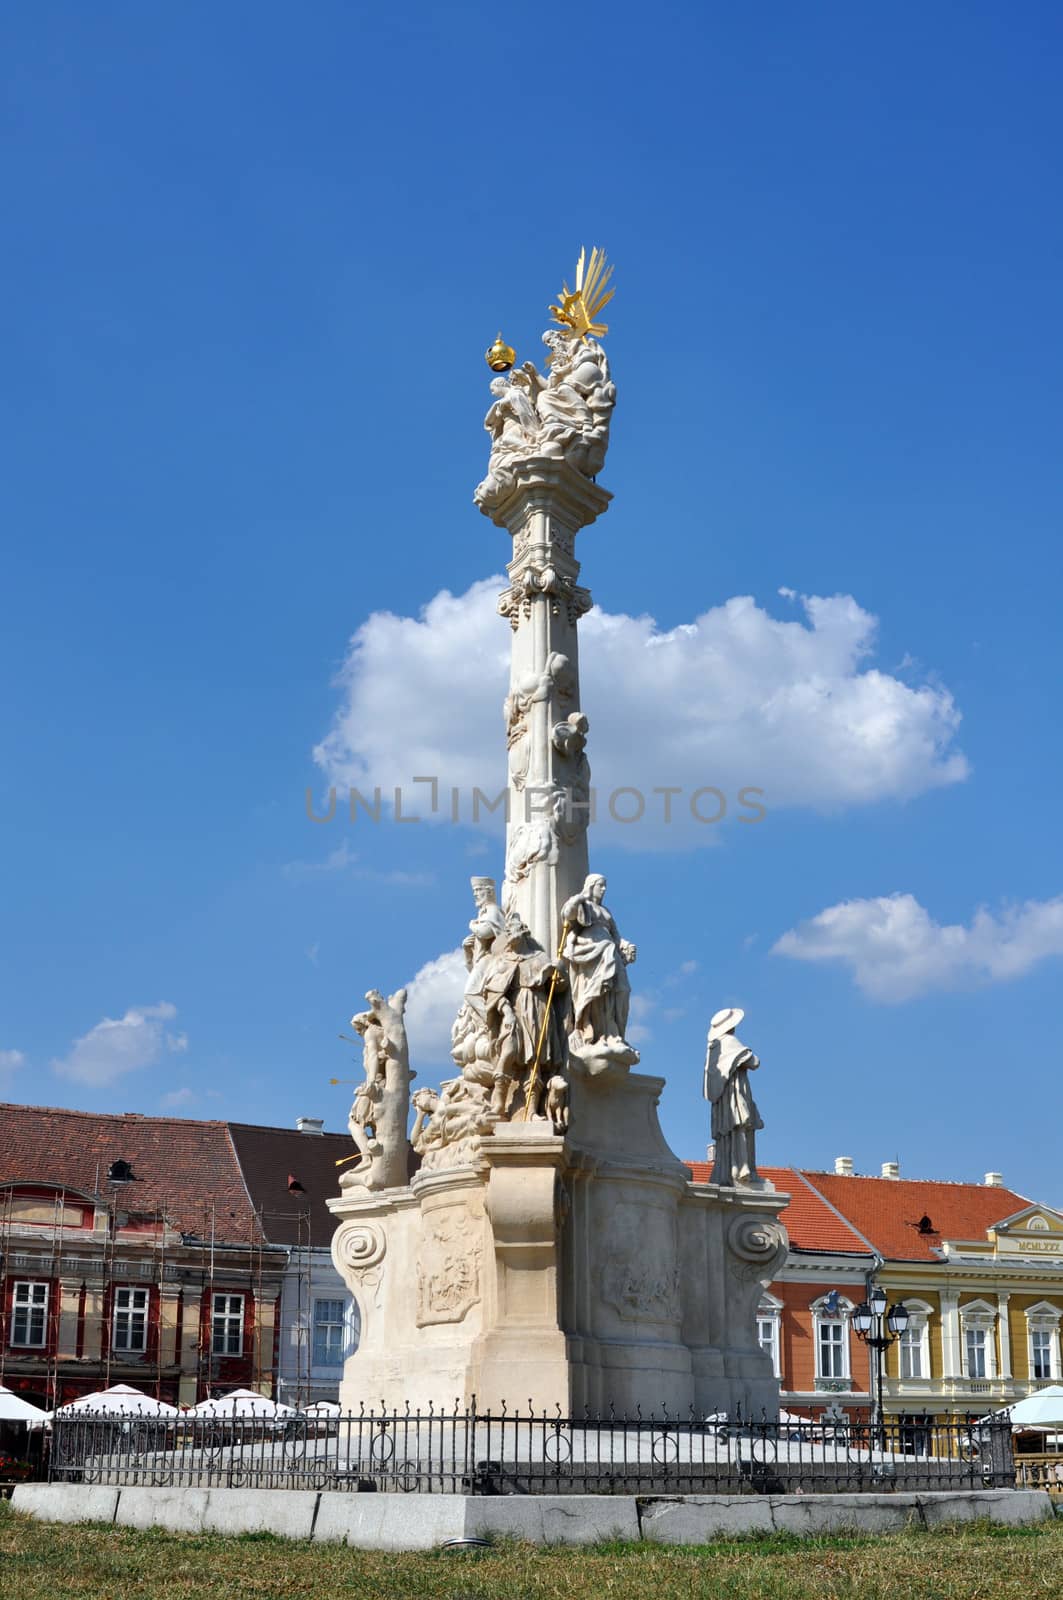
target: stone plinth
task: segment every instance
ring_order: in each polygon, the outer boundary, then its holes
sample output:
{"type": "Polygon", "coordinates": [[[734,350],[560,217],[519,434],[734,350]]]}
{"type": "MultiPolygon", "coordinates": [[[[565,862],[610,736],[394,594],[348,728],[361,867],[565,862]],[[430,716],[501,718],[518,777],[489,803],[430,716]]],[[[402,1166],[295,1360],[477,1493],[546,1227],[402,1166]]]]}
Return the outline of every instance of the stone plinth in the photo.
{"type": "Polygon", "coordinates": [[[397,1410],[477,1406],[481,1411],[530,1406],[537,1410],[643,1412],[777,1411],[778,1385],[755,1338],[755,1303],[785,1254],[785,1234],[775,1218],[787,1201],[774,1193],[696,1185],[663,1140],[656,1109],[663,1079],[620,1072],[572,1079],[572,1133],[560,1138],[543,1122],[502,1124],[475,1142],[468,1165],[416,1175],[408,1187],[330,1201],[339,1223],[332,1248],[336,1264],[360,1304],[363,1341],[346,1366],[339,1399],[345,1410],[374,1405],[397,1410]]]}

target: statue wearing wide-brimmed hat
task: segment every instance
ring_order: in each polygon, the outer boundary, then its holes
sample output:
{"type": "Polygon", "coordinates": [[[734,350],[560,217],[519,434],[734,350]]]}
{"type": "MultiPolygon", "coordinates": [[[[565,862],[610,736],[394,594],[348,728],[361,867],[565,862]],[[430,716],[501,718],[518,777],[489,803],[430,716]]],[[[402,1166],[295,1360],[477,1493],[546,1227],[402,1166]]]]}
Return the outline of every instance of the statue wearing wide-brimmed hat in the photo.
{"type": "Polygon", "coordinates": [[[735,1030],[746,1014],[738,1008],[724,1008],[713,1016],[709,1026],[704,1076],[703,1093],[711,1105],[711,1132],[714,1145],[713,1183],[730,1186],[761,1187],[762,1183],[756,1170],[755,1132],[764,1126],[749,1087],[748,1073],[760,1066],[759,1058],[736,1038],[735,1030]]]}

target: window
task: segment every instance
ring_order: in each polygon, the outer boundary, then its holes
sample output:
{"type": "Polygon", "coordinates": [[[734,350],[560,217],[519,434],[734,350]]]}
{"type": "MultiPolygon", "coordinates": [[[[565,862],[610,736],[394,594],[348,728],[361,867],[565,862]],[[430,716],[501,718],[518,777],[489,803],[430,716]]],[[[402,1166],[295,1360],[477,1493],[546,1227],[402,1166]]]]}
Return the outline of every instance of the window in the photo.
{"type": "Polygon", "coordinates": [[[996,1309],[984,1301],[971,1301],[960,1308],[964,1358],[964,1375],[971,1380],[993,1379],[997,1376],[996,1357],[996,1309]]]}
{"type": "Polygon", "coordinates": [[[1031,1377],[1035,1379],[1050,1379],[1052,1375],[1053,1336],[1050,1330],[1042,1328],[1033,1328],[1030,1333],[1030,1355],[1031,1377]]]}
{"type": "Polygon", "coordinates": [[[215,1293],[213,1297],[212,1316],[212,1354],[226,1356],[241,1355],[243,1347],[244,1299],[242,1295],[215,1293]]]}
{"type": "Polygon", "coordinates": [[[774,1317],[760,1317],[757,1322],[757,1332],[758,1342],[762,1351],[772,1359],[774,1371],[774,1361],[776,1338],[776,1321],[774,1317]]]}
{"type": "Polygon", "coordinates": [[[766,1292],[758,1305],[756,1320],[756,1335],[759,1347],[768,1357],[771,1363],[771,1369],[775,1377],[781,1378],[780,1345],[780,1320],[782,1303],[766,1292]]]}
{"type": "Polygon", "coordinates": [[[972,1379],[984,1379],[987,1375],[986,1329],[969,1325],[965,1330],[966,1376],[972,1379]]]}
{"type": "Polygon", "coordinates": [[[46,1323],[49,1287],[47,1283],[17,1282],[14,1285],[10,1342],[11,1346],[30,1347],[43,1347],[46,1342],[46,1323]]]}
{"type": "Polygon", "coordinates": [[[345,1332],[344,1303],[342,1299],[316,1299],[314,1303],[313,1326],[313,1349],[312,1360],[314,1366],[341,1366],[344,1358],[344,1336],[345,1332]]]}
{"type": "Polygon", "coordinates": [[[846,1367],[846,1357],[845,1326],[839,1322],[821,1322],[819,1326],[819,1376],[825,1378],[843,1378],[847,1376],[846,1367]]]}
{"type": "Polygon", "coordinates": [[[899,1344],[900,1375],[901,1379],[919,1379],[925,1376],[923,1369],[923,1350],[922,1329],[909,1325],[900,1337],[899,1344]]]}
{"type": "Polygon", "coordinates": [[[908,1325],[898,1339],[898,1373],[901,1380],[910,1379],[921,1380],[931,1377],[929,1338],[929,1322],[933,1308],[927,1303],[917,1299],[908,1299],[904,1303],[909,1315],[908,1325]]]}
{"type": "Polygon", "coordinates": [[[853,1309],[852,1303],[835,1289],[811,1304],[817,1388],[837,1391],[848,1387],[850,1380],[850,1340],[849,1317],[853,1309]]]}
{"type": "Polygon", "coordinates": [[[1027,1331],[1029,1355],[1029,1374],[1031,1381],[1060,1380],[1059,1333],[1061,1314],[1060,1307],[1046,1300],[1026,1308],[1027,1331]]]}
{"type": "Polygon", "coordinates": [[[140,1353],[147,1349],[147,1336],[149,1289],[117,1286],[114,1291],[113,1332],[112,1348],[115,1352],[140,1353]]]}
{"type": "Polygon", "coordinates": [[[1045,1232],[1049,1231],[1049,1225],[1047,1219],[1040,1215],[1036,1215],[1029,1219],[1027,1226],[1028,1231],[1045,1232]]]}

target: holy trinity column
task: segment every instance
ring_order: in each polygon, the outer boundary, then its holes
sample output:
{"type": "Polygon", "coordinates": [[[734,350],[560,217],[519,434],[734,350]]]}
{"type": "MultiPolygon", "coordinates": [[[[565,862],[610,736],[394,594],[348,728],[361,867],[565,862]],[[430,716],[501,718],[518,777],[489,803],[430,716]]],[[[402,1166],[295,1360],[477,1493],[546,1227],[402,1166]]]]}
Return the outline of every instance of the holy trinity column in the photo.
{"type": "Polygon", "coordinates": [[[580,255],[573,292],[564,285],[559,304],[550,308],[557,325],[542,336],[549,352],[543,374],[528,360],[514,371],[515,355],[499,336],[486,358],[498,375],[491,383],[493,401],[484,422],[492,441],[488,472],[474,494],[481,511],[512,536],[509,584],[498,605],[513,629],[509,692],[503,705],[508,755],[508,812],[503,911],[517,912],[544,951],[557,953],[564,903],[582,890],[588,871],[587,829],[590,818],[590,769],[586,751],[589,722],[580,705],[577,621],[591,606],[590,592],[578,583],[580,565],[575,553],[576,534],[605,511],[613,497],[594,481],[605,460],[616,392],[600,337],[608,330],[596,317],[613,294],[603,251],[580,255]]]}

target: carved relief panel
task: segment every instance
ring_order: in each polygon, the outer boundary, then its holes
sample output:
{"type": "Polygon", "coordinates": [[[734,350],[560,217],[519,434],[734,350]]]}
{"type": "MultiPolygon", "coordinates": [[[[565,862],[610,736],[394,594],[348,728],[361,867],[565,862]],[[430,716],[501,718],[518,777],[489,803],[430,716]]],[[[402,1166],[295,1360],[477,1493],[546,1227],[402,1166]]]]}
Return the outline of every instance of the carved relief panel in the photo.
{"type": "Polygon", "coordinates": [[[460,1322],[481,1299],[482,1259],[482,1223],[461,1204],[424,1213],[422,1237],[417,1260],[417,1326],[460,1322]]]}
{"type": "Polygon", "coordinates": [[[602,1298],[624,1321],[678,1323],[681,1315],[680,1285],[675,1216],[660,1207],[621,1202],[612,1207],[603,1235],[600,1289],[602,1298]]]}

